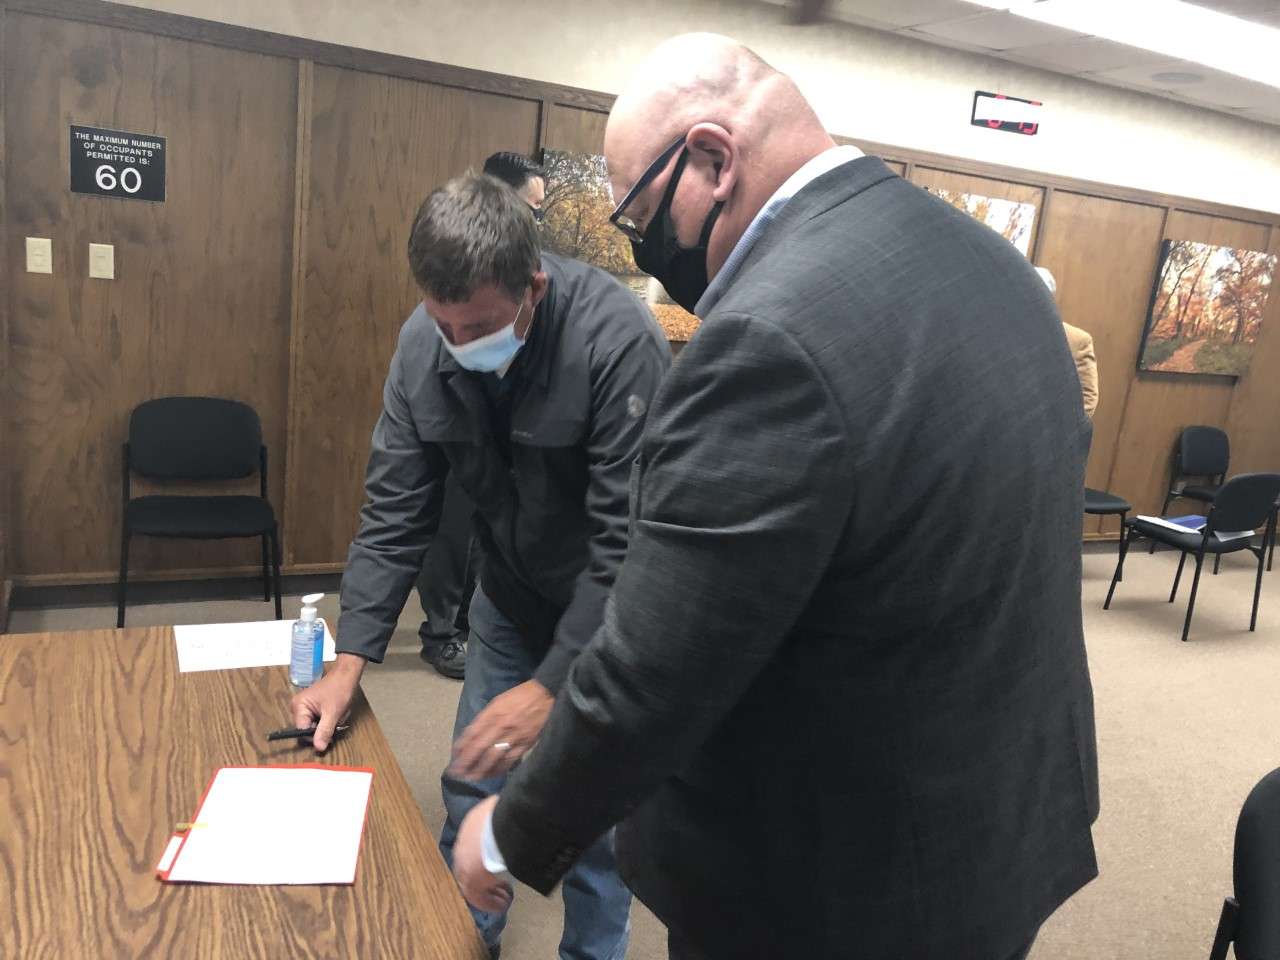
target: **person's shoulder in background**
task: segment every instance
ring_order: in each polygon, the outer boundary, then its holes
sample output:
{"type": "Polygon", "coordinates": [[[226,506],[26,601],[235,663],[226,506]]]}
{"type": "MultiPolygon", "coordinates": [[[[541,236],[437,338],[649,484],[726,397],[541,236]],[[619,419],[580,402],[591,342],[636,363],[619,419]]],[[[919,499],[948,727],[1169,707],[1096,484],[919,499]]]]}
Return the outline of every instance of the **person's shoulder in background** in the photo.
{"type": "Polygon", "coordinates": [[[1093,338],[1088,332],[1064,322],[1063,327],[1077,372],[1080,381],[1085,412],[1091,420],[1099,402],[1098,368],[1093,338]]]}
{"type": "Polygon", "coordinates": [[[1073,355],[1078,358],[1082,353],[1093,353],[1093,338],[1087,331],[1064,322],[1063,327],[1065,334],[1073,355]]]}

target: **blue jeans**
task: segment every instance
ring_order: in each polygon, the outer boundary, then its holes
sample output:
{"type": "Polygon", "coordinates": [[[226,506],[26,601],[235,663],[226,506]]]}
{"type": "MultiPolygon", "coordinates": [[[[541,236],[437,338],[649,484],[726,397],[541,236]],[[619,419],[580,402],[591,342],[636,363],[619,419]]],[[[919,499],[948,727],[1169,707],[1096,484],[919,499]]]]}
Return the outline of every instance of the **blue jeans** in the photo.
{"type": "MultiPolygon", "coordinates": [[[[631,894],[616,872],[612,830],[585,852],[563,880],[565,920],[559,952],[560,960],[623,960],[628,942],[631,894]]],[[[517,627],[499,612],[480,587],[475,590],[470,609],[470,639],[465,674],[454,730],[454,741],[493,698],[531,678],[539,661],[525,643],[517,627]]],[[[442,775],[442,789],[447,815],[439,846],[446,862],[451,866],[453,846],[462,820],[474,805],[501,790],[506,776],[467,782],[446,774],[442,775]]],[[[506,922],[506,916],[470,909],[486,945],[497,946],[506,922]]]]}

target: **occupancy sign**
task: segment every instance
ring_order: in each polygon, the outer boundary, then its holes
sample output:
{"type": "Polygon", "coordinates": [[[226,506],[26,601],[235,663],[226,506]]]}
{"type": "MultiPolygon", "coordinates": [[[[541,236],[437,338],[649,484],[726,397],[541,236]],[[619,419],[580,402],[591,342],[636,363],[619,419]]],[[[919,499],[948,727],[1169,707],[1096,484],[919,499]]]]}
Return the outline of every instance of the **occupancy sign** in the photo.
{"type": "Polygon", "coordinates": [[[166,141],[164,137],[73,124],[70,128],[70,187],[73,192],[109,197],[163,202],[166,196],[165,175],[166,141]]]}
{"type": "Polygon", "coordinates": [[[1032,136],[1038,133],[1042,111],[1042,102],[995,93],[975,91],[971,120],[972,125],[1032,136]]]}

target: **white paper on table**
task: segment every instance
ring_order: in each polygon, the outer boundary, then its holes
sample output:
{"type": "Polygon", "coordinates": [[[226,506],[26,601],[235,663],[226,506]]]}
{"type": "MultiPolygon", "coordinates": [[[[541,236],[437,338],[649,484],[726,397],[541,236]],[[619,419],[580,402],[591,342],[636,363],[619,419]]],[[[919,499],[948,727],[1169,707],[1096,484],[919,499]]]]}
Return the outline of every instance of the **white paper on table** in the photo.
{"type": "MultiPolygon", "coordinates": [[[[293,621],[272,620],[259,622],[173,626],[180,673],[255,667],[288,665],[290,661],[293,621]]],[[[336,658],[334,639],[322,617],[324,628],[323,660],[328,663],[336,658]]]]}
{"type": "Polygon", "coordinates": [[[353,884],[373,776],[372,769],[302,765],[256,767],[224,767],[216,773],[165,878],[169,881],[232,884],[353,884]]]}

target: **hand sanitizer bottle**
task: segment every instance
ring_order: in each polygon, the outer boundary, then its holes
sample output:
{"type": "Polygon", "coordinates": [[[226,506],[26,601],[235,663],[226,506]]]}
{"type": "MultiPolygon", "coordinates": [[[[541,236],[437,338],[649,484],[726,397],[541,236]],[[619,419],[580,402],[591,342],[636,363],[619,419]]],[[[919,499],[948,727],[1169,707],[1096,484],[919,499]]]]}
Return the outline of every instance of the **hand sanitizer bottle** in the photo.
{"type": "Polygon", "coordinates": [[[308,687],[321,678],[324,634],[324,625],[317,617],[316,605],[325,594],[317,593],[304,596],[302,600],[301,617],[293,623],[289,676],[291,683],[298,687],[308,687]]]}

